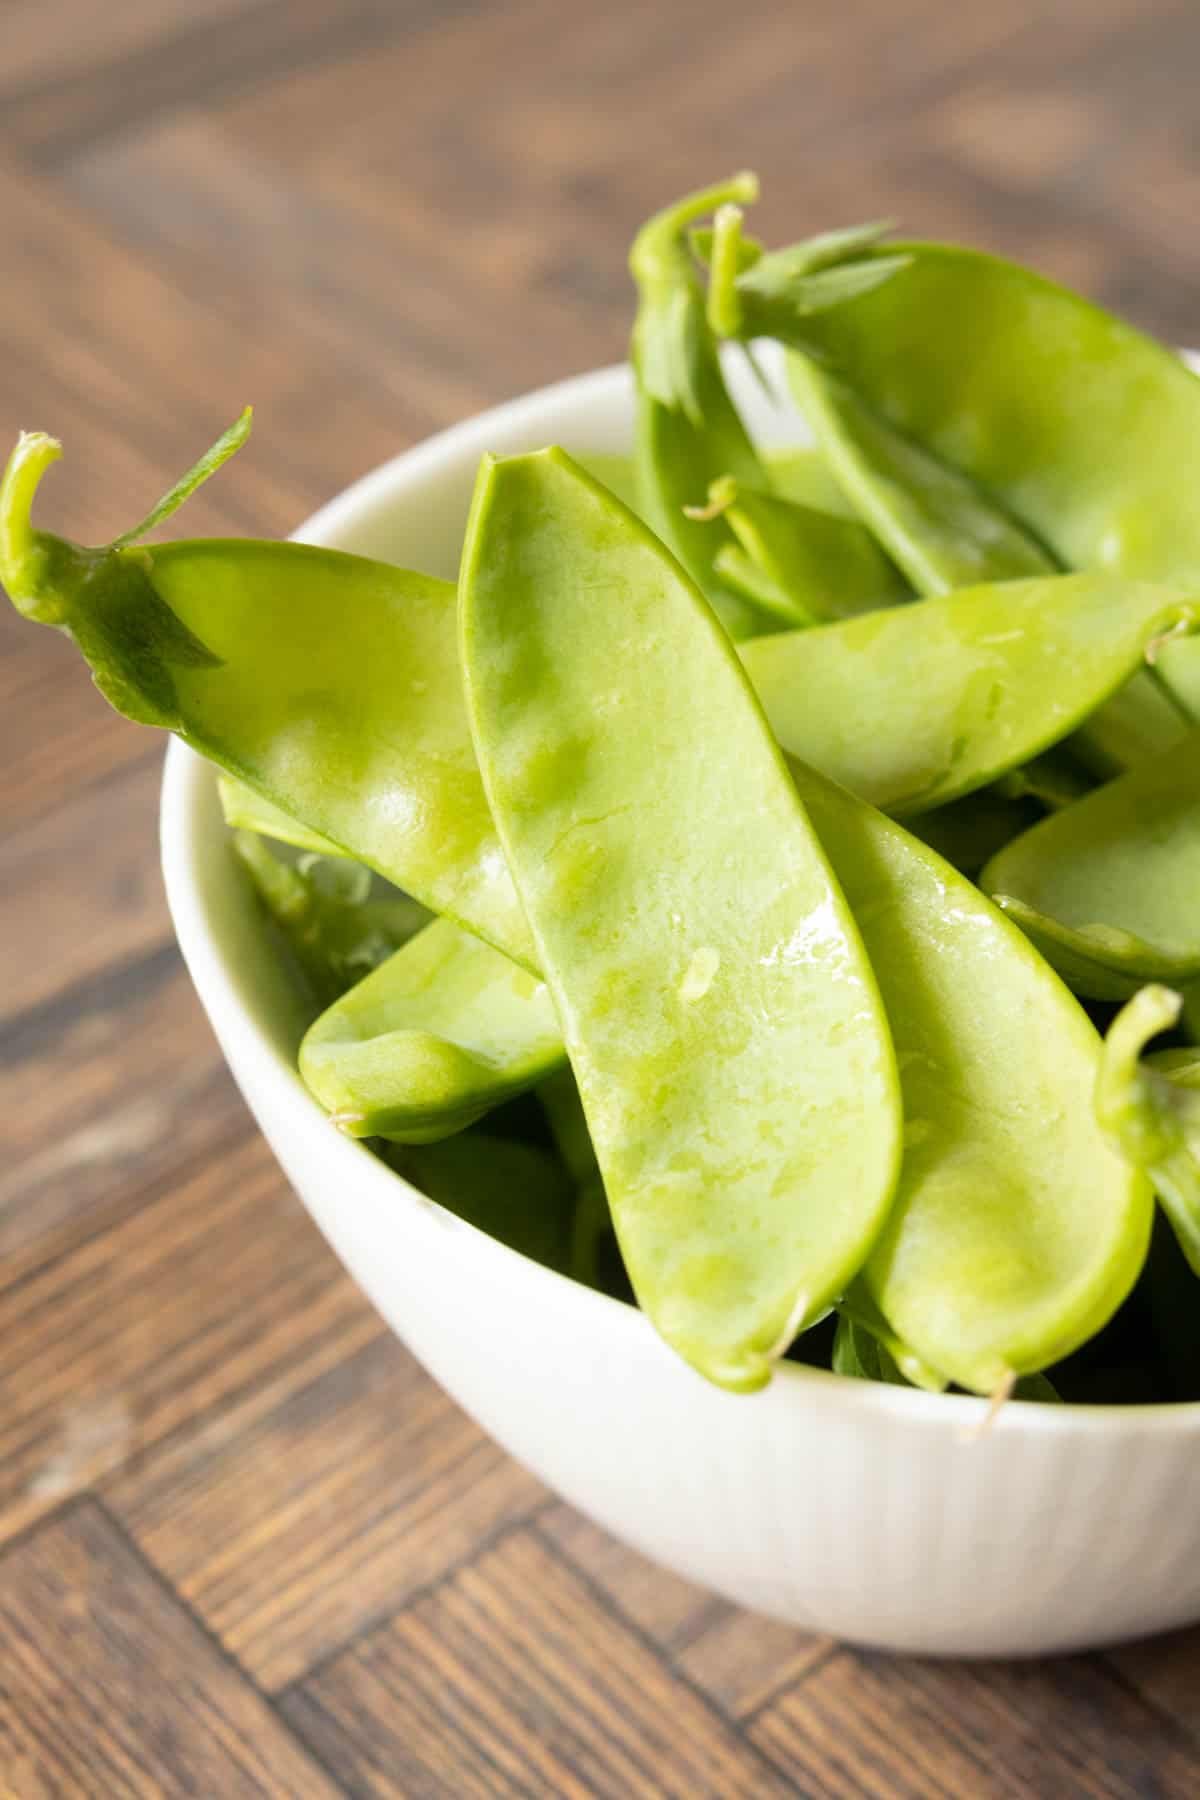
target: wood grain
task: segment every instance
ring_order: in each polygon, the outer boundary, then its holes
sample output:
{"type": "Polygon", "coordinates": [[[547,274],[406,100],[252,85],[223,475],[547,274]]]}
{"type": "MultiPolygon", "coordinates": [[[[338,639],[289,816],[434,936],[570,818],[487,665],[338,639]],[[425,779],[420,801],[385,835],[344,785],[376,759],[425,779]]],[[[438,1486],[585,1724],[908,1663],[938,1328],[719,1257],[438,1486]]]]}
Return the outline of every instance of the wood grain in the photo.
{"type": "Polygon", "coordinates": [[[1179,1724],[1163,1717],[1090,1658],[1063,1659],[1035,1668],[1018,1664],[940,1664],[847,1653],[836,1656],[753,1718],[748,1734],[762,1752],[788,1770],[802,1791],[887,1800],[1025,1800],[1032,1795],[1071,1800],[1102,1795],[1108,1800],[1134,1800],[1151,1793],[1163,1800],[1187,1800],[1197,1792],[1197,1762],[1179,1724]]]}
{"type": "Polygon", "coordinates": [[[480,1433],[391,1336],[374,1334],[356,1355],[340,1334],[336,1354],[302,1386],[291,1380],[270,1409],[260,1407],[231,1435],[225,1412],[110,1484],[106,1497],[153,1561],[262,1686],[274,1690],[294,1680],[409,1597],[437,1582],[483,1539],[541,1505],[545,1490],[480,1433]]]}
{"type": "Polygon", "coordinates": [[[211,1154],[191,1178],[153,1197],[57,1259],[49,1260],[0,1292],[0,1341],[21,1344],[20,1358],[0,1371],[0,1534],[16,1531],[63,1499],[219,1408],[232,1420],[248,1393],[283,1370],[302,1383],[312,1356],[327,1356],[331,1335],[349,1355],[380,1328],[374,1315],[301,1212],[260,1139],[242,1134],[239,1142],[211,1154]]]}
{"type": "Polygon", "coordinates": [[[739,1796],[782,1797],[790,1788],[711,1707],[674,1678],[641,1639],[600,1604],[583,1580],[530,1529],[511,1534],[287,1697],[283,1712],[331,1764],[346,1772],[349,1791],[383,1795],[474,1796],[605,1797],[655,1796],[657,1800],[736,1800],[739,1796]]]}
{"type": "Polygon", "coordinates": [[[0,1726],[0,1776],[8,1793],[39,1797],[63,1794],[143,1797],[217,1795],[230,1800],[282,1793],[303,1800],[326,1800],[339,1790],[238,1671],[228,1665],[180,1605],[93,1502],[48,1525],[0,1558],[0,1640],[5,1644],[4,1713],[0,1726]]]}
{"type": "MultiPolygon", "coordinates": [[[[508,1461],[420,1371],[341,1272],[257,1140],[172,948],[156,867],[154,804],[162,740],[111,715],[65,639],[0,612],[0,1581],[0,1793],[6,1795],[663,1795],[1190,1797],[1200,1792],[1200,1632],[1047,1665],[959,1667],[862,1655],[735,1610],[616,1544],[508,1461]]],[[[66,455],[39,500],[38,521],[99,543],[137,517],[249,399],[258,408],[252,442],[183,515],[185,532],[282,534],[363,469],[484,404],[624,353],[632,307],[625,248],[639,220],[675,193],[749,163],[765,183],[756,223],[772,239],[879,214],[1029,259],[1175,341],[1200,342],[1200,155],[1193,123],[1200,14],[1190,0],[1017,0],[1005,7],[829,0],[563,8],[549,0],[11,0],[0,72],[1,437],[35,426],[61,435],[66,455]]]]}

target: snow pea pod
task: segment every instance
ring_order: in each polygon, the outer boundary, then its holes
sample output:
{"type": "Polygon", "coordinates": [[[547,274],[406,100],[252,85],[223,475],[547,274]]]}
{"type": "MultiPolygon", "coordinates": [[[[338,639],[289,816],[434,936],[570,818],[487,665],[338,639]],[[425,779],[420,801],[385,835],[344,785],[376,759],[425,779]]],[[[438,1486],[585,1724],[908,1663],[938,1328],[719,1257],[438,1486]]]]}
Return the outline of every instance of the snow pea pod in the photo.
{"type": "Polygon", "coordinates": [[[686,198],[653,216],[638,232],[630,252],[630,268],[640,295],[631,348],[637,391],[634,446],[634,468],[638,511],[707,595],[733,636],[749,635],[758,625],[757,609],[725,591],[712,578],[712,559],[717,547],[712,531],[686,515],[716,477],[727,473],[765,485],[764,469],[725,385],[715,341],[705,315],[705,296],[687,240],[688,226],[724,203],[757,198],[757,178],[746,173],[686,198]]]}
{"type": "Polygon", "coordinates": [[[768,449],[761,453],[770,473],[773,489],[785,498],[825,513],[852,520],[858,519],[855,510],[836,481],[828,463],[817,446],[804,445],[786,449],[768,449]]]}
{"type": "Polygon", "coordinates": [[[291,816],[246,784],[222,773],[218,778],[218,792],[225,821],[232,829],[249,831],[315,854],[330,857],[341,857],[346,854],[340,847],[291,816]]]}
{"type": "Polygon", "coordinates": [[[1200,730],[1187,739],[1044,820],[1005,846],[984,868],[979,882],[1077,991],[1096,999],[1125,999],[1146,981],[1183,983],[1200,977],[1200,917],[1195,900],[1200,890],[1200,730]]]}
{"type": "Polygon", "coordinates": [[[1065,745],[1038,754],[1003,777],[996,785],[1004,797],[1018,800],[1031,798],[1042,804],[1046,810],[1056,810],[1081,798],[1095,785],[1084,768],[1065,745]]]}
{"type": "Polygon", "coordinates": [[[936,595],[986,582],[1044,575],[1055,571],[1055,563],[1045,550],[959,471],[907,437],[865,403],[847,384],[798,353],[789,358],[789,378],[794,396],[838,480],[881,543],[921,594],[936,595]]]}
{"type": "Polygon", "coordinates": [[[665,1340],[709,1379],[738,1390],[762,1386],[794,1335],[842,1291],[880,1231],[896,1177],[901,1121],[888,1027],[854,923],[725,635],[675,562],[636,518],[559,450],[482,464],[465,541],[460,586],[460,633],[468,709],[486,790],[556,1004],[628,1270],[640,1302],[665,1340]]]}
{"type": "MultiPolygon", "coordinates": [[[[822,454],[816,446],[806,444],[792,447],[759,449],[758,453],[769,474],[773,489],[785,498],[822,512],[848,519],[856,518],[853,508],[837,485],[822,454]]],[[[638,511],[637,480],[632,456],[609,452],[577,451],[575,459],[634,511],[638,511]]]]}
{"type": "Polygon", "coordinates": [[[744,558],[750,560],[761,580],[751,583],[749,595],[785,624],[803,626],[890,606],[910,596],[907,585],[862,524],[738,483],[732,476],[723,476],[710,485],[708,504],[694,516],[724,520],[738,544],[717,553],[714,563],[717,573],[737,583],[744,558]]]}
{"type": "MultiPolygon", "coordinates": [[[[630,268],[640,295],[631,348],[637,392],[634,451],[638,511],[701,587],[734,637],[750,636],[766,623],[757,607],[727,590],[713,575],[713,560],[728,534],[687,516],[719,476],[729,475],[756,488],[769,489],[770,477],[726,388],[716,339],[707,316],[706,299],[689,240],[689,227],[706,214],[758,196],[757,178],[745,172],[724,183],[689,196],[654,215],[638,232],[630,252],[630,268]]],[[[867,285],[890,279],[894,267],[885,259],[863,260],[863,248],[879,234],[872,228],[832,235],[759,260],[761,290],[753,296],[764,316],[802,334],[807,319],[867,285]]]]}
{"type": "Polygon", "coordinates": [[[257,834],[239,830],[232,839],[234,850],[319,1004],[326,1005],[363,980],[418,933],[427,917],[423,909],[403,896],[372,898],[370,873],[361,865],[309,855],[292,865],[277,858],[257,834]]]}
{"type": "Polygon", "coordinates": [[[379,1136],[406,1143],[429,1143],[463,1129],[503,1101],[535,1085],[565,1060],[564,1048],[549,994],[540,980],[447,919],[431,923],[327,1009],[310,1027],[300,1047],[299,1068],[306,1085],[343,1131],[354,1137],[379,1136]]]}
{"type": "Polygon", "coordinates": [[[927,811],[982,785],[1066,737],[1142,664],[1146,650],[1166,632],[1200,625],[1200,604],[1162,587],[1094,573],[989,584],[802,631],[756,638],[738,651],[784,751],[814,765],[880,808],[896,815],[927,811]]]}
{"type": "Polygon", "coordinates": [[[1158,984],[1141,989],[1118,1014],[1107,1033],[1096,1089],[1096,1107],[1101,1124],[1131,1163],[1148,1172],[1184,1254],[1194,1272],[1200,1276],[1200,1059],[1191,1051],[1142,1061],[1142,1051],[1152,1038],[1175,1025],[1180,1015],[1181,996],[1158,984]]]}
{"type": "Polygon", "coordinates": [[[852,907],[884,996],[902,1075],[907,1143],[896,1200],[860,1278],[897,1336],[927,1364],[974,1392],[991,1393],[1062,1358],[1101,1328],[1133,1285],[1145,1256],[1154,1208],[1148,1183],[1109,1148],[1091,1108],[1100,1042],[1082,1009],[1023,937],[973,885],[902,828],[824,778],[796,764],[793,778],[852,907]]]}
{"type": "Polygon", "coordinates": [[[1108,781],[1185,739],[1193,724],[1167,689],[1147,674],[1139,674],[1095,712],[1071,743],[1072,755],[1100,781],[1108,781]]]}
{"type": "MultiPolygon", "coordinates": [[[[858,1277],[838,1303],[838,1335],[842,1340],[842,1356],[848,1360],[852,1355],[864,1365],[870,1379],[893,1379],[881,1371],[889,1368],[898,1382],[920,1387],[930,1392],[943,1392],[949,1384],[946,1377],[930,1367],[897,1335],[879,1309],[862,1280],[858,1277]],[[879,1373],[868,1373],[878,1367],[879,1373]]],[[[834,1352],[836,1357],[838,1346],[835,1338],[834,1352]]]]}
{"type": "MultiPolygon", "coordinates": [[[[889,424],[975,482],[1068,568],[1099,568],[1126,576],[1189,586],[1200,578],[1200,383],[1179,358],[1123,321],[1042,276],[986,253],[929,242],[894,245],[909,261],[886,282],[807,322],[811,345],[889,424]]],[[[1192,716],[1200,716],[1200,650],[1184,643],[1165,648],[1158,671],[1192,716]]]]}
{"type": "Polygon", "coordinates": [[[30,527],[29,512],[36,485],[60,447],[42,434],[25,434],[11,457],[0,487],[0,580],[25,616],[69,630],[87,659],[102,693],[127,717],[174,731],[194,748],[335,846],[382,874],[439,914],[455,919],[529,966],[534,956],[527,926],[494,835],[467,728],[456,653],[454,585],[339,552],[296,544],[217,540],[134,546],[126,538],[101,549],[84,549],[30,527]]]}

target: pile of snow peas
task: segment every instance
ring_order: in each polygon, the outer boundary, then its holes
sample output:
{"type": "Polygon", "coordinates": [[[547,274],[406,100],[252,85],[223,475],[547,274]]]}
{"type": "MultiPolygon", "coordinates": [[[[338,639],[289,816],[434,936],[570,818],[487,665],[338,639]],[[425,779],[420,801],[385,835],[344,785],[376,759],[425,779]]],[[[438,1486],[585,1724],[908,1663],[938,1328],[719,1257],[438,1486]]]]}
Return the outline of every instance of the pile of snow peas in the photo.
{"type": "Polygon", "coordinates": [[[174,732],[216,765],[235,854],[309,1006],[298,1069],[335,1128],[364,1141],[431,1197],[548,1266],[638,1303],[668,1346],[715,1384],[753,1391],[785,1355],[869,1380],[1053,1402],[1200,1398],[1200,457],[1200,382],[1171,351],[1036,273],[968,248],[893,240],[885,226],[852,227],[770,251],[743,228],[756,180],[743,174],[655,214],[634,240],[636,427],[629,459],[542,451],[481,462],[456,584],[329,550],[276,541],[144,541],[243,443],[247,412],[132,532],[92,550],[32,527],[31,503],[59,444],[23,433],[0,484],[0,579],[20,612],[72,635],[104,696],[128,718],[174,732]],[[766,338],[785,346],[788,387],[816,446],[766,453],[753,444],[726,385],[727,357],[766,338]]]}

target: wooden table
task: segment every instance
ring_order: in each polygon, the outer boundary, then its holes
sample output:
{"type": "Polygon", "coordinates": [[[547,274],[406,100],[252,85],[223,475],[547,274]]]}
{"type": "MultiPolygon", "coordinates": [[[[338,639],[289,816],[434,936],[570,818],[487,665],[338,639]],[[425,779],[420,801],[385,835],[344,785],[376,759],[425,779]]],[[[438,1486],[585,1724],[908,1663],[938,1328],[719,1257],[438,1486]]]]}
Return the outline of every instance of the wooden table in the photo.
{"type": "MultiPolygon", "coordinates": [[[[343,1274],[280,1177],[225,1072],[171,942],[153,842],[162,741],[117,719],[89,689],[72,646],[0,609],[1,902],[0,1003],[0,1791],[15,1795],[519,1795],[1189,1796],[1200,1793],[1200,1634],[1038,1666],[946,1666],[858,1653],[743,1614],[645,1563],[587,1524],[487,1441],[423,1374],[343,1274]]],[[[188,530],[281,534],[352,476],[436,428],[530,386],[621,355],[631,314],[624,249],[647,210],[747,162],[765,178],[760,223],[770,238],[889,213],[924,233],[963,236],[1034,260],[1173,339],[1200,340],[1200,165],[1194,121],[1200,14],[1191,0],[1081,0],[1062,5],[688,0],[610,7],[536,0],[9,0],[0,63],[0,437],[45,427],[67,445],[41,516],[91,542],[124,528],[250,398],[259,411],[253,444],[189,509],[188,530]]]]}

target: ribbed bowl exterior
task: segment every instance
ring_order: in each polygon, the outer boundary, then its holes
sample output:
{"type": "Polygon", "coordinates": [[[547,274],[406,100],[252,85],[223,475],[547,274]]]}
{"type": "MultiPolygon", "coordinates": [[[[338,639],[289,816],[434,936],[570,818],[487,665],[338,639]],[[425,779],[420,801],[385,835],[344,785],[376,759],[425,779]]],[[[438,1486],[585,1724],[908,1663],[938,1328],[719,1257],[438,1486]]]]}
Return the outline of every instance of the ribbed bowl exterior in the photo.
{"type": "MultiPolygon", "coordinates": [[[[295,1075],[293,1023],[247,896],[228,857],[212,774],[178,743],[168,753],[162,811],[163,865],[179,942],[231,1069],[282,1166],[316,1223],[392,1328],[481,1426],[568,1500],[640,1551],[737,1603],[859,1643],[922,1653],[989,1656],[1036,1655],[1140,1635],[1200,1619],[1200,1406],[1104,1409],[1009,1404],[987,1425],[985,1402],[891,1389],[786,1364],[762,1394],[735,1397],[710,1388],[661,1345],[640,1313],[532,1264],[439,1208],[329,1126],[295,1075]]],[[[629,371],[618,367],[563,383],[459,427],[377,471],[317,515],[299,535],[451,576],[478,454],[562,442],[569,448],[618,451],[628,446],[632,416],[629,371]]],[[[750,388],[738,392],[759,434],[794,441],[798,434],[750,388]]]]}

